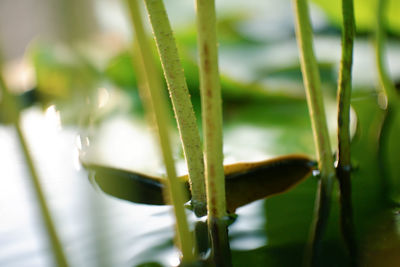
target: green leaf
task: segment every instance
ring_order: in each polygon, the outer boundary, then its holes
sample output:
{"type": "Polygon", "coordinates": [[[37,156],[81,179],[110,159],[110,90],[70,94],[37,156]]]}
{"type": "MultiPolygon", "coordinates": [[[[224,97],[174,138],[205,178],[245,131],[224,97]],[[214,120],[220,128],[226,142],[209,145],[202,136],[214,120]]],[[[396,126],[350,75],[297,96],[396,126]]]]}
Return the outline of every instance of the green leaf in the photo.
{"type": "MultiPolygon", "coordinates": [[[[306,156],[298,155],[290,155],[260,162],[240,163],[224,166],[225,173],[225,177],[227,212],[234,213],[237,208],[245,205],[257,200],[283,193],[295,186],[310,175],[311,171],[315,167],[315,163],[306,156]]],[[[106,193],[112,196],[132,202],[137,203],[156,205],[163,205],[165,202],[163,198],[164,178],[152,177],[144,174],[117,169],[98,165],[84,164],[91,174],[90,178],[94,182],[106,193]]],[[[187,175],[180,178],[185,185],[186,191],[190,195],[187,175]]]]}
{"type": "Polygon", "coordinates": [[[129,51],[123,51],[114,57],[110,59],[106,67],[105,72],[105,76],[109,78],[114,84],[122,88],[128,89],[135,88],[137,83],[136,75],[133,64],[133,57],[129,51]]]}
{"type": "MultiPolygon", "coordinates": [[[[372,32],[376,26],[375,23],[377,0],[354,0],[354,9],[355,13],[356,27],[358,31],[365,31],[372,32]]],[[[320,0],[313,0],[318,6],[322,8],[333,23],[339,27],[342,25],[341,5],[340,1],[320,0]]],[[[388,0],[387,14],[385,17],[388,21],[388,29],[400,35],[400,20],[398,19],[398,15],[400,12],[400,1],[396,0],[388,0]]]]}

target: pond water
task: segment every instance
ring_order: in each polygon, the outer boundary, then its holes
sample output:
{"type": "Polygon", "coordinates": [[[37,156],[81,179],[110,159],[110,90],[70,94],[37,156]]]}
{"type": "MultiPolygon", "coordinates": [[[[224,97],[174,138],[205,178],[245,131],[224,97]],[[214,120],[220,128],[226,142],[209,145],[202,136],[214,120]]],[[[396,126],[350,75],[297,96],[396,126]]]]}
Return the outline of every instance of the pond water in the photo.
{"type": "MultiPolygon", "coordinates": [[[[133,266],[146,261],[158,261],[165,264],[174,265],[179,261],[178,252],[172,245],[174,220],[171,213],[171,208],[167,206],[151,206],[134,204],[108,196],[97,190],[90,182],[86,171],[80,167],[79,158],[83,150],[89,152],[82,157],[94,159],[96,154],[97,161],[120,167],[135,166],[140,170],[148,172],[160,163],[153,158],[158,156],[151,137],[120,118],[108,124],[114,130],[112,142],[92,150],[82,147],[82,141],[77,142],[81,133],[77,129],[61,127],[55,109],[50,107],[44,114],[38,109],[33,108],[26,111],[23,117],[23,127],[36,164],[47,201],[68,259],[72,266],[133,266]],[[135,136],[134,142],[125,142],[128,136],[135,136]],[[127,150],[133,152],[126,155],[127,150]],[[125,150],[120,147],[125,145],[125,150]]],[[[32,188],[30,178],[13,128],[2,126],[0,130],[0,160],[1,164],[0,175],[0,247],[0,266],[16,267],[25,266],[53,266],[51,252],[32,188]]],[[[257,248],[266,245],[265,224],[264,219],[258,215],[263,208],[262,201],[259,201],[238,210],[239,217],[230,229],[232,248],[237,250],[257,248]]],[[[96,142],[107,140],[108,132],[104,129],[104,135],[97,138],[96,142]]],[[[188,212],[190,218],[193,222],[195,217],[188,212]]]]}

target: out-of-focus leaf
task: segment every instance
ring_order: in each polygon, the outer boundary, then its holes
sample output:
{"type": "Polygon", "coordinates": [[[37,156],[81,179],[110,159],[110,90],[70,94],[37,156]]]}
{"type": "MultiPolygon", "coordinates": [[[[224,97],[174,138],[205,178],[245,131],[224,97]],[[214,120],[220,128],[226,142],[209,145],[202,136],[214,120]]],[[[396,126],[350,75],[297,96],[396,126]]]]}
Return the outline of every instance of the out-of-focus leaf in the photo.
{"type": "Polygon", "coordinates": [[[399,140],[400,132],[400,110],[395,108],[390,125],[386,138],[387,138],[386,145],[388,146],[383,148],[386,155],[387,162],[385,162],[386,165],[381,167],[386,168],[389,181],[390,188],[390,192],[391,197],[395,202],[400,203],[400,159],[399,155],[400,147],[400,138],[399,140]]]}
{"type": "Polygon", "coordinates": [[[137,82],[136,75],[133,64],[133,57],[128,51],[124,51],[112,58],[110,60],[105,70],[105,75],[116,85],[123,88],[131,88],[136,86],[137,82]]]}
{"type": "Polygon", "coordinates": [[[400,211],[398,207],[395,208],[391,207],[383,210],[375,217],[371,218],[371,222],[369,231],[363,239],[361,254],[361,266],[380,267],[390,267],[399,265],[400,259],[400,254],[396,252],[400,250],[400,235],[399,231],[400,221],[400,211]]]}
{"type": "MultiPolygon", "coordinates": [[[[273,92],[269,91],[258,83],[249,83],[243,82],[223,74],[221,74],[221,87],[223,96],[226,101],[241,99],[239,100],[249,100],[262,98],[266,98],[272,95],[283,95],[278,92],[273,92]]],[[[136,75],[133,63],[133,56],[127,50],[119,54],[110,60],[106,69],[105,74],[111,81],[114,84],[121,88],[130,90],[136,89],[137,83],[136,75]]],[[[184,48],[180,48],[181,60],[189,90],[193,97],[199,97],[199,74],[198,66],[196,62],[196,56],[192,54],[184,48]]],[[[162,76],[161,80],[165,80],[162,76]]],[[[160,76],[163,74],[160,71],[160,76]]]]}
{"type": "MultiPolygon", "coordinates": [[[[266,77],[271,78],[283,78],[288,80],[297,81],[300,85],[302,82],[302,76],[301,71],[300,64],[295,64],[293,65],[289,65],[282,67],[276,67],[272,69],[270,68],[261,69],[263,68],[257,69],[257,75],[266,77]]],[[[334,64],[331,62],[319,62],[318,64],[319,72],[320,70],[321,81],[325,83],[336,83],[336,77],[334,74],[334,64]]]]}
{"type": "Polygon", "coordinates": [[[87,125],[93,112],[103,105],[108,93],[105,89],[100,88],[104,78],[100,75],[100,71],[78,49],[70,48],[66,46],[37,43],[31,46],[29,52],[35,70],[36,82],[36,87],[34,93],[37,101],[42,107],[46,108],[50,105],[55,105],[60,112],[61,119],[64,124],[87,125]]]}
{"type": "MultiPolygon", "coordinates": [[[[375,26],[377,1],[380,0],[354,0],[354,7],[356,24],[358,31],[373,31],[375,26]]],[[[341,5],[340,1],[320,0],[313,0],[317,5],[323,9],[331,20],[339,27],[341,27],[342,16],[341,5]]],[[[398,15],[400,12],[400,1],[396,0],[388,0],[387,14],[385,17],[388,21],[388,28],[395,33],[400,34],[400,20],[398,19],[398,15]]]]}
{"type": "Polygon", "coordinates": [[[30,48],[30,52],[35,71],[36,77],[37,89],[42,97],[49,102],[53,101],[62,100],[66,101],[70,100],[77,95],[85,96],[89,91],[93,89],[94,78],[93,71],[79,55],[72,50],[65,47],[57,46],[53,46],[45,44],[37,44],[30,48]]]}

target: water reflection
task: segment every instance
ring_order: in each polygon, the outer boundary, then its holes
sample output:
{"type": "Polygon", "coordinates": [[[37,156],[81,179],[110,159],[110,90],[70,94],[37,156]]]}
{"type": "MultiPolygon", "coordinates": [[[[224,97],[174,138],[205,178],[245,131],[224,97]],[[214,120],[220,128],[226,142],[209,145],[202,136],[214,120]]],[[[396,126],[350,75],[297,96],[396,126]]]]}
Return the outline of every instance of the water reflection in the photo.
{"type": "MultiPolygon", "coordinates": [[[[52,107],[43,114],[39,109],[30,109],[25,112],[23,119],[23,127],[36,162],[43,189],[68,258],[72,266],[132,266],[145,258],[139,255],[162,242],[171,242],[173,234],[173,221],[168,207],[150,207],[143,205],[135,205],[106,196],[94,190],[87,178],[87,174],[84,170],[76,171],[75,166],[78,154],[75,146],[77,133],[76,129],[68,128],[59,129],[58,120],[48,119],[57,114],[52,107]]],[[[1,239],[0,266],[53,266],[47,241],[44,237],[43,225],[38,214],[36,203],[31,191],[30,181],[24,165],[13,128],[1,126],[0,131],[0,161],[2,165],[0,177],[0,233],[1,239]]],[[[136,149],[131,151],[141,152],[136,149]]]]}
{"type": "Polygon", "coordinates": [[[262,247],[267,245],[267,237],[265,229],[265,217],[259,215],[264,211],[264,200],[260,200],[252,203],[244,207],[237,210],[238,217],[235,222],[231,225],[229,229],[230,239],[230,243],[231,249],[236,250],[251,250],[262,247]]]}
{"type": "Polygon", "coordinates": [[[109,100],[110,96],[110,95],[106,88],[99,88],[98,91],[98,108],[101,108],[105,106],[109,100]]]}
{"type": "MultiPolygon", "coordinates": [[[[159,175],[164,172],[158,155],[158,150],[150,131],[144,125],[142,121],[122,116],[112,118],[102,124],[93,137],[68,127],[60,127],[59,114],[52,105],[43,113],[37,108],[28,109],[23,116],[23,126],[38,168],[42,185],[60,237],[72,266],[133,266],[150,260],[169,265],[177,264],[180,256],[173,244],[174,230],[174,221],[169,206],[157,206],[137,205],[108,196],[97,190],[90,184],[86,171],[78,166],[79,158],[90,161],[159,175]]],[[[0,213],[4,219],[0,220],[0,233],[3,248],[0,254],[0,265],[13,266],[53,266],[49,247],[44,237],[43,225],[36,209],[35,199],[31,195],[29,182],[19,150],[18,144],[12,128],[2,127],[0,131],[0,146],[4,148],[0,153],[0,159],[7,167],[1,169],[0,213]]],[[[266,245],[265,218],[261,216],[263,208],[261,200],[238,210],[239,217],[230,228],[231,245],[233,250],[245,250],[258,248],[266,245]]],[[[185,165],[180,158],[180,173],[185,172],[185,165]]],[[[239,154],[231,157],[231,160],[240,160],[239,154]]],[[[188,211],[192,224],[196,218],[188,211]]],[[[245,134],[243,129],[237,131],[245,134]]],[[[180,149],[177,142],[175,148],[180,149]]],[[[235,139],[233,131],[231,138],[235,139]]]]}

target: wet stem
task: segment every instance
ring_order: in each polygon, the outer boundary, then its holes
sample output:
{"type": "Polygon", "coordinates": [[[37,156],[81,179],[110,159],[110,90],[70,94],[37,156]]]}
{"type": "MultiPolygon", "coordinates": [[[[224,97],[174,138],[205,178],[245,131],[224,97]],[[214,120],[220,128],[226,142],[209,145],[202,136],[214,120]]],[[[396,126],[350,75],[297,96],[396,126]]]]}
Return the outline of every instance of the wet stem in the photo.
{"type": "Polygon", "coordinates": [[[331,199],[333,183],[335,175],[335,171],[333,163],[333,158],[330,143],[322,94],[318,67],[313,48],[312,31],[307,2],[306,0],[293,0],[296,19],[296,36],[299,48],[301,68],[304,82],[311,121],[316,149],[320,173],[320,177],[315,204],[314,220],[311,229],[309,244],[306,252],[305,261],[308,266],[315,266],[317,263],[317,258],[321,247],[322,239],[327,223],[330,210],[331,199]]]}

